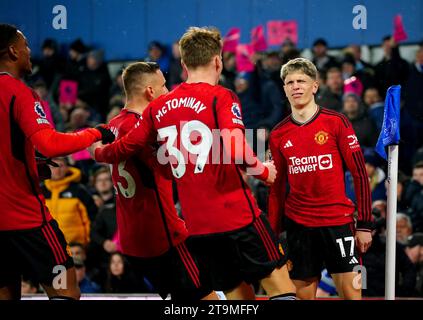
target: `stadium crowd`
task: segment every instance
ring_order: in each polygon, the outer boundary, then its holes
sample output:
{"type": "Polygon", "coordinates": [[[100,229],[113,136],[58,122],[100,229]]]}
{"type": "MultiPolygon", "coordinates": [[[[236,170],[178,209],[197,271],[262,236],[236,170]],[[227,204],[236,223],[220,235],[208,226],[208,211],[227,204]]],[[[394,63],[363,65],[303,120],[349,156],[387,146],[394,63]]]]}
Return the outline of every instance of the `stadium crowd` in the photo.
{"type": "MultiPolygon", "coordinates": [[[[423,43],[419,47],[413,61],[407,61],[400,57],[399,45],[388,35],[382,41],[383,59],[375,64],[362,60],[359,46],[352,45],[339,51],[339,56],[328,55],[328,44],[325,39],[315,39],[312,48],[313,60],[319,71],[319,89],[315,99],[319,105],[343,113],[351,121],[364,154],[372,192],[372,206],[376,224],[373,245],[362,259],[367,271],[367,289],[363,291],[363,296],[384,296],[386,190],[387,165],[375,152],[374,148],[383,122],[384,97],[388,87],[399,83],[402,88],[401,117],[401,134],[398,183],[397,250],[397,296],[412,297],[423,297],[423,43]]],[[[51,178],[40,182],[50,210],[63,232],[72,252],[82,293],[147,293],[153,290],[147,279],[139,279],[119,252],[119,237],[116,231],[116,220],[114,190],[109,167],[92,160],[88,151],[80,151],[69,156],[51,159],[60,166],[53,169],[51,178]]],[[[91,48],[78,39],[67,46],[61,46],[53,39],[46,39],[42,46],[42,56],[34,59],[34,73],[25,80],[40,96],[50,122],[61,132],[73,132],[107,122],[117,114],[125,104],[121,71],[111,77],[103,50],[91,48]]],[[[278,50],[259,52],[252,57],[255,67],[253,72],[237,72],[235,54],[231,52],[223,52],[224,68],[220,83],[235,92],[240,98],[245,126],[249,129],[264,129],[268,134],[275,125],[290,114],[290,106],[284,92],[280,74],[281,66],[291,59],[302,56],[302,52],[290,41],[286,41],[278,50]]],[[[139,60],[157,62],[166,78],[168,89],[172,89],[187,78],[180,63],[180,55],[177,41],[168,47],[154,40],[148,47],[148,55],[139,60]]],[[[268,187],[260,181],[247,178],[262,211],[267,212],[268,187]]],[[[330,278],[323,269],[319,291],[320,296],[336,295],[330,278]]],[[[347,170],[345,177],[347,195],[355,202],[352,175],[347,170]]],[[[25,278],[22,284],[23,292],[32,293],[40,291],[39,285],[25,278]]],[[[260,294],[261,288],[256,286],[256,291],[260,294]]]]}

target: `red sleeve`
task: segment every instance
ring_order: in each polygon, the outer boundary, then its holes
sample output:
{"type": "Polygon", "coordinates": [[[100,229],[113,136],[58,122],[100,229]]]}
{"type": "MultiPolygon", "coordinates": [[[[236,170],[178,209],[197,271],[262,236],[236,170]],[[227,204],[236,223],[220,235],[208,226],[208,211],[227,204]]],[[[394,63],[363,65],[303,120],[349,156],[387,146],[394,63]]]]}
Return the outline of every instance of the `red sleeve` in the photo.
{"type": "Polygon", "coordinates": [[[36,132],[30,137],[30,141],[38,151],[47,157],[54,157],[67,155],[85,149],[95,142],[101,139],[101,133],[97,130],[93,128],[87,129],[74,133],[60,133],[51,128],[46,128],[36,132]]]}
{"type": "Polygon", "coordinates": [[[242,119],[242,115],[240,102],[236,94],[228,90],[224,89],[216,102],[216,107],[217,125],[221,132],[224,150],[226,155],[230,155],[232,162],[241,166],[249,174],[263,181],[267,180],[268,174],[268,170],[256,156],[246,141],[244,132],[245,128],[242,119]]]}
{"type": "Polygon", "coordinates": [[[153,142],[155,138],[154,133],[155,133],[153,121],[151,117],[151,108],[147,107],[143,113],[141,120],[137,123],[135,127],[124,136],[117,141],[101,148],[97,148],[95,151],[95,160],[99,162],[112,163],[117,163],[127,159],[136,154],[140,149],[148,144],[153,142]]]}
{"type": "Polygon", "coordinates": [[[357,230],[372,230],[373,218],[371,211],[371,205],[372,201],[371,196],[371,191],[363,154],[353,128],[347,117],[343,117],[339,124],[339,131],[337,138],[338,147],[345,162],[353,177],[354,182],[354,186],[357,202],[358,219],[357,220],[357,230]]]}
{"type": "Polygon", "coordinates": [[[235,93],[226,89],[221,90],[216,102],[216,111],[219,125],[219,129],[230,129],[237,128],[245,130],[242,118],[242,111],[240,101],[235,93]]]}
{"type": "Polygon", "coordinates": [[[18,86],[19,93],[15,95],[14,113],[14,117],[19,124],[26,137],[31,137],[35,132],[46,129],[51,129],[52,127],[48,120],[45,112],[39,99],[36,94],[23,84],[19,83],[18,86]]]}
{"type": "Polygon", "coordinates": [[[276,235],[279,235],[283,230],[282,223],[282,219],[284,212],[284,207],[286,196],[287,163],[285,159],[282,155],[279,149],[279,141],[274,135],[270,135],[269,141],[269,145],[271,156],[277,171],[277,176],[274,184],[270,187],[268,205],[268,216],[269,222],[272,228],[276,235]]]}

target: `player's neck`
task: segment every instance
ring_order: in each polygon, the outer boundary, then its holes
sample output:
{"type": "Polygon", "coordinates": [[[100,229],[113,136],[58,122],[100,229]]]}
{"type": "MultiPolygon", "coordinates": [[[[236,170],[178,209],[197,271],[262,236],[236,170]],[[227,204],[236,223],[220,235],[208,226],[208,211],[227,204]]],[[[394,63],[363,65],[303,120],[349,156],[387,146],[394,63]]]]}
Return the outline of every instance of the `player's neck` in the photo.
{"type": "Polygon", "coordinates": [[[127,100],[126,104],[125,105],[125,109],[129,110],[130,111],[136,112],[140,114],[142,114],[144,110],[145,110],[149,103],[148,101],[143,98],[139,97],[134,97],[132,98],[127,100]]]}
{"type": "Polygon", "coordinates": [[[14,65],[11,65],[7,63],[0,63],[0,72],[4,72],[9,74],[13,77],[17,79],[21,79],[22,76],[14,65]]]}
{"type": "Polygon", "coordinates": [[[318,106],[313,99],[312,101],[305,106],[301,108],[295,107],[292,108],[292,116],[296,122],[304,123],[310,120],[315,114],[318,110],[318,106]]]}
{"type": "Polygon", "coordinates": [[[219,75],[211,68],[196,68],[198,69],[188,71],[188,76],[186,82],[187,83],[207,83],[211,85],[215,85],[218,83],[219,75]]]}

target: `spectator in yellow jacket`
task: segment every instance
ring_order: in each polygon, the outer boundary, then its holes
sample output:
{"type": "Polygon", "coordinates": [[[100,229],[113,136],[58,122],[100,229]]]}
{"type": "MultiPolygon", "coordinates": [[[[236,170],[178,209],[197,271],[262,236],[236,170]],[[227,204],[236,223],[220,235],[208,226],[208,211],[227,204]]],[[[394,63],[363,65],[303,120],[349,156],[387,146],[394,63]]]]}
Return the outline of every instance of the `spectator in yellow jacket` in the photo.
{"type": "Polygon", "coordinates": [[[79,182],[81,178],[81,171],[76,168],[68,166],[67,158],[62,157],[52,159],[60,166],[56,167],[52,167],[51,179],[46,180],[42,186],[43,194],[46,199],[46,203],[52,215],[59,225],[64,234],[65,238],[68,243],[73,242],[78,242],[86,246],[90,240],[90,225],[97,212],[97,208],[93,200],[91,195],[84,185],[79,182]]]}

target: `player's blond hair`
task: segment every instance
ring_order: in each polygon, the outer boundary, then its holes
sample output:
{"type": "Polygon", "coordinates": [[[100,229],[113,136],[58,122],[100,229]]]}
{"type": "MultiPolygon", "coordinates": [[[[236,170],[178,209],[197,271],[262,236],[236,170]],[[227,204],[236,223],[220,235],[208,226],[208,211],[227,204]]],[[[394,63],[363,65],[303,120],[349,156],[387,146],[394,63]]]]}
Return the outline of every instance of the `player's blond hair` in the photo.
{"type": "Polygon", "coordinates": [[[317,74],[318,72],[316,67],[310,60],[303,58],[297,58],[287,62],[287,63],[283,65],[281,69],[280,76],[283,82],[285,82],[285,78],[288,76],[286,75],[297,72],[301,72],[307,75],[313,79],[313,80],[317,80],[317,74]]]}
{"type": "Polygon", "coordinates": [[[160,69],[158,64],[154,62],[136,62],[129,65],[123,70],[122,77],[124,90],[127,97],[133,96],[136,90],[142,86],[145,80],[145,76],[148,74],[154,74],[160,69]]]}
{"type": "Polygon", "coordinates": [[[217,55],[221,55],[222,45],[220,32],[215,27],[190,27],[181,38],[179,41],[181,56],[183,63],[188,67],[186,68],[194,69],[201,66],[205,66],[210,63],[213,57],[217,55]]]}

